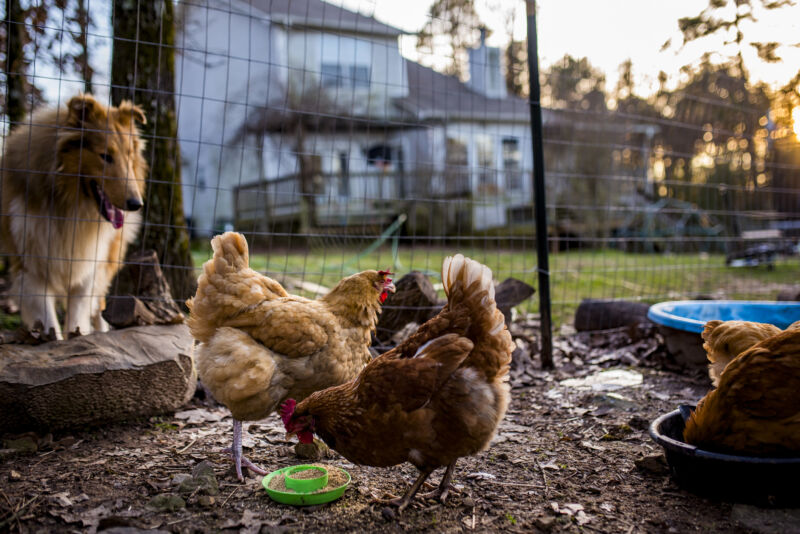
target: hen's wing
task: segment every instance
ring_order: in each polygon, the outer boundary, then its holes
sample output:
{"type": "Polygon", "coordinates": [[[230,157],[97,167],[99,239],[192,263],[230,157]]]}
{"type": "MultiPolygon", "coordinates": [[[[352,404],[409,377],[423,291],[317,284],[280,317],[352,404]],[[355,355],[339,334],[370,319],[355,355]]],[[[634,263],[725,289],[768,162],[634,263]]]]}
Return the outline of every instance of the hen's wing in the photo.
{"type": "Polygon", "coordinates": [[[742,321],[724,321],[714,320],[706,323],[702,336],[704,340],[703,347],[706,351],[709,362],[709,375],[714,386],[718,386],[720,377],[728,364],[739,355],[763,340],[780,333],[780,329],[770,324],[742,321]]]}
{"type": "Polygon", "coordinates": [[[800,332],[795,329],[790,329],[764,340],[732,360],[721,376],[717,389],[710,392],[699,404],[695,412],[687,423],[684,435],[687,442],[708,448],[763,455],[800,449],[800,396],[796,395],[800,388],[800,332]]]}
{"type": "Polygon", "coordinates": [[[202,273],[198,279],[198,287],[195,297],[186,301],[191,313],[187,323],[194,337],[203,342],[208,342],[216,328],[223,325],[225,320],[258,303],[289,296],[287,292],[278,282],[255,271],[249,267],[249,254],[247,242],[241,234],[230,232],[212,238],[213,257],[204,264],[202,273]]]}
{"type": "Polygon", "coordinates": [[[413,356],[407,358],[391,351],[371,362],[364,370],[358,380],[358,391],[360,397],[382,405],[388,408],[398,406],[406,412],[414,411],[426,405],[443,384],[468,356],[474,345],[469,339],[453,334],[448,334],[429,341],[419,348],[413,356]]]}
{"type": "Polygon", "coordinates": [[[333,317],[312,301],[298,297],[289,297],[275,300],[265,301],[244,310],[235,316],[224,321],[223,325],[241,329],[271,350],[291,358],[308,356],[323,348],[329,341],[329,333],[337,331],[333,317]]]}
{"type": "Polygon", "coordinates": [[[720,387],[726,386],[720,394],[727,397],[744,413],[756,418],[783,419],[795,415],[800,417],[800,397],[797,393],[800,389],[800,332],[787,330],[759,343],[733,361],[726,370],[724,379],[720,383],[720,387]]]}

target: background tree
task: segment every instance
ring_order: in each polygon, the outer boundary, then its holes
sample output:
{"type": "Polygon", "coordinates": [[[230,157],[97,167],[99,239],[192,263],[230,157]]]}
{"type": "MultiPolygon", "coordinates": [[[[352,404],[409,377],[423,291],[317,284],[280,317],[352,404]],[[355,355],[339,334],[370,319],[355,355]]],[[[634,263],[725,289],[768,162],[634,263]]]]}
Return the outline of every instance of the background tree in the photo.
{"type": "Polygon", "coordinates": [[[21,0],[6,0],[3,25],[0,40],[3,56],[0,60],[5,78],[5,97],[2,103],[2,109],[12,128],[23,119],[31,109],[42,100],[41,90],[28,80],[28,69],[32,58],[38,54],[46,37],[45,29],[48,16],[48,3],[44,1],[31,4],[23,4],[21,0]]]}
{"type": "Polygon", "coordinates": [[[132,250],[155,249],[174,297],[181,301],[194,293],[196,276],[192,268],[189,238],[183,212],[181,188],[180,150],[177,138],[177,123],[175,107],[175,69],[174,54],[175,34],[173,2],[166,0],[147,2],[131,2],[127,0],[114,0],[112,17],[114,38],[111,73],[112,101],[117,103],[124,99],[131,99],[144,110],[148,123],[143,129],[147,143],[147,156],[150,166],[144,210],[145,223],[137,244],[132,250]]]}
{"type": "Polygon", "coordinates": [[[438,55],[438,44],[448,47],[445,55],[452,60],[445,70],[446,74],[455,75],[464,80],[468,70],[467,49],[476,47],[480,42],[480,30],[485,27],[477,13],[474,0],[435,0],[428,12],[426,25],[418,32],[417,50],[423,53],[438,55]],[[443,39],[441,43],[436,38],[443,39]]]}

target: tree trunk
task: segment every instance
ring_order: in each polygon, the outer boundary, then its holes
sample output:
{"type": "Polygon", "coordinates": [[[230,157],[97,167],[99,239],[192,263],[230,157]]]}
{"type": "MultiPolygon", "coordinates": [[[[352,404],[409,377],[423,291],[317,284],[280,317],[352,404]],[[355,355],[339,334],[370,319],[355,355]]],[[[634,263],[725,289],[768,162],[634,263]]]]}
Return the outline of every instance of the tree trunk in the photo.
{"type": "Polygon", "coordinates": [[[172,290],[173,297],[181,301],[195,293],[196,276],[192,268],[189,239],[183,211],[180,163],[180,150],[177,138],[177,123],[174,98],[175,76],[174,52],[175,32],[173,5],[172,1],[132,2],[128,0],[114,0],[113,25],[115,39],[112,56],[112,100],[117,104],[124,99],[131,99],[144,110],[148,123],[143,129],[147,145],[146,157],[150,166],[144,211],[145,223],[137,243],[131,248],[131,252],[153,249],[157,251],[162,268],[172,290]]]}
{"type": "Polygon", "coordinates": [[[82,71],[81,74],[84,81],[84,93],[93,93],[93,86],[92,82],[93,76],[93,71],[90,64],[90,57],[88,37],[91,24],[91,14],[88,9],[86,3],[87,0],[78,0],[76,8],[76,17],[79,27],[79,33],[73,37],[81,50],[76,58],[77,67],[82,71]]]}
{"type": "Polygon", "coordinates": [[[4,63],[7,85],[5,111],[10,124],[9,129],[13,130],[24,118],[26,114],[25,97],[26,81],[25,76],[26,68],[23,49],[25,33],[24,18],[23,10],[19,0],[6,0],[5,5],[7,32],[7,57],[4,63]]]}

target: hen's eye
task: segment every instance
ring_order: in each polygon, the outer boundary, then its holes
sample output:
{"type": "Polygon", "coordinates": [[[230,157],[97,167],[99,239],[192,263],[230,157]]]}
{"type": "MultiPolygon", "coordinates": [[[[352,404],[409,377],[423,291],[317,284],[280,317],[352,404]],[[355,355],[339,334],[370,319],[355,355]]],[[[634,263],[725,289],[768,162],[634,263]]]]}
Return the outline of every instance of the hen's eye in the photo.
{"type": "Polygon", "coordinates": [[[105,162],[109,164],[113,164],[114,160],[112,156],[107,153],[103,153],[99,155],[105,162]]]}

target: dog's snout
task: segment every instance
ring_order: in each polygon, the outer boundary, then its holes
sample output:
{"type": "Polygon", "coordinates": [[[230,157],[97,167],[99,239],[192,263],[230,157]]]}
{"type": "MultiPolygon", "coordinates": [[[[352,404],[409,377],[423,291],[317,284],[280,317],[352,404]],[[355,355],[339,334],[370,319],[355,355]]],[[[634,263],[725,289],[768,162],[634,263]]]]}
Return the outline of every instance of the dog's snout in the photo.
{"type": "Polygon", "coordinates": [[[142,200],[135,198],[130,198],[126,200],[126,210],[131,211],[136,211],[140,209],[143,205],[142,200]]]}

